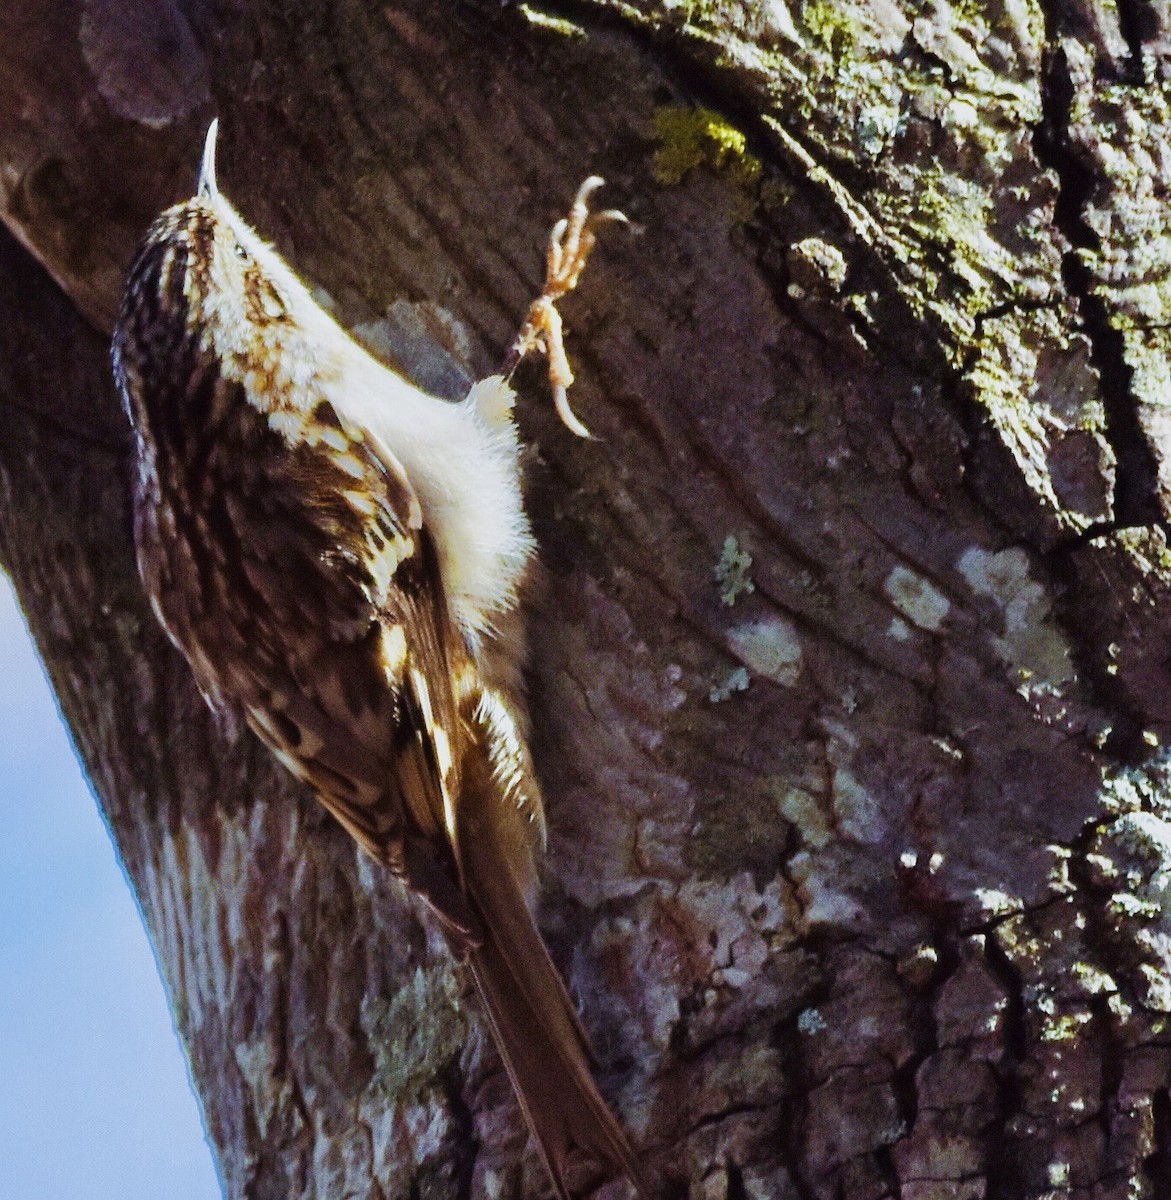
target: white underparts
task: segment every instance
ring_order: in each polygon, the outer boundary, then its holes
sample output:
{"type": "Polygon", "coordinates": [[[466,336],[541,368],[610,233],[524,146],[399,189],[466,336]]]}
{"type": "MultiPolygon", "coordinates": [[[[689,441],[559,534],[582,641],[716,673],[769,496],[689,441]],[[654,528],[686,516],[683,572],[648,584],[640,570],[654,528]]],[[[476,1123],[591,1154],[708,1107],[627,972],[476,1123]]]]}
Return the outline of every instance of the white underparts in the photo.
{"type": "MultiPolygon", "coordinates": [[[[309,415],[322,400],[331,401],[339,415],[388,449],[418,497],[422,522],[435,542],[452,615],[475,651],[499,618],[517,604],[517,593],[535,544],[522,501],[518,458],[519,442],[512,416],[515,393],[499,375],[476,383],[463,403],[451,403],[423,392],[373,358],[322,309],[283,260],[252,231],[221,194],[213,200],[220,215],[280,297],[290,319],[282,327],[287,343],[277,358],[283,378],[260,381],[241,380],[276,430],[291,441],[303,436],[309,415]],[[263,397],[281,396],[279,414],[263,397]]],[[[233,361],[246,361],[245,348],[232,345],[230,332],[219,333],[226,343],[212,348],[229,372],[233,361]]],[[[219,313],[210,326],[220,331],[249,328],[243,314],[219,313]]],[[[218,252],[212,270],[233,273],[241,268],[235,255],[218,252]]],[[[212,296],[241,296],[243,287],[211,287],[212,296]]]]}

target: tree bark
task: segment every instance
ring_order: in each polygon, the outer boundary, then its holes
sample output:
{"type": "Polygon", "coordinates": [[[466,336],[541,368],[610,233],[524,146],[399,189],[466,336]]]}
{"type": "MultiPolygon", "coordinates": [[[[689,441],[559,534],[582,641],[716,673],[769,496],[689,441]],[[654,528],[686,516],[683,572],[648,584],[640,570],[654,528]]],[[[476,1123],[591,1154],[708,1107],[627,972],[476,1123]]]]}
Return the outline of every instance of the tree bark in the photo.
{"type": "Polygon", "coordinates": [[[230,1198],[530,1196],[544,1186],[498,1060],[434,929],[245,733],[216,728],[146,607],[132,564],[125,427],[109,379],[105,342],[131,249],[159,208],[191,192],[201,135],[214,112],[221,117],[220,186],[348,324],[417,381],[451,396],[498,361],[540,279],[544,233],[587,173],[600,173],[641,234],[608,232],[567,315],[577,409],[601,440],[579,444],[557,425],[538,370],[521,375],[530,497],[548,578],[531,618],[534,745],[551,821],[541,922],[597,1044],[601,1085],[669,1194],[705,1200],[1167,1196],[1171,1184],[1171,613],[1171,369],[1171,21],[1149,0],[718,4],[599,0],[540,5],[180,0],[33,0],[0,13],[0,209],[13,239],[0,240],[0,546],[143,909],[230,1198]]]}

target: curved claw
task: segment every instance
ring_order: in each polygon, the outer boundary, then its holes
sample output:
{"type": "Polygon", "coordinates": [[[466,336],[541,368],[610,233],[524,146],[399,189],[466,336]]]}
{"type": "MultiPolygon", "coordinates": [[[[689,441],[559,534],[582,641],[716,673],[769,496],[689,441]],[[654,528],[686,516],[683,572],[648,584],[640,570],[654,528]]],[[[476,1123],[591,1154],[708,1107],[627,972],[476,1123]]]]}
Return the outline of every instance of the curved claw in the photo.
{"type": "Polygon", "coordinates": [[[601,176],[592,175],[581,184],[576,195],[573,205],[574,209],[579,206],[586,207],[589,197],[606,183],[601,176]]]}
{"type": "Polygon", "coordinates": [[[556,411],[565,426],[575,435],[585,440],[596,440],[595,436],[580,420],[573,411],[568,402],[566,386],[556,384],[551,387],[556,411]]]}

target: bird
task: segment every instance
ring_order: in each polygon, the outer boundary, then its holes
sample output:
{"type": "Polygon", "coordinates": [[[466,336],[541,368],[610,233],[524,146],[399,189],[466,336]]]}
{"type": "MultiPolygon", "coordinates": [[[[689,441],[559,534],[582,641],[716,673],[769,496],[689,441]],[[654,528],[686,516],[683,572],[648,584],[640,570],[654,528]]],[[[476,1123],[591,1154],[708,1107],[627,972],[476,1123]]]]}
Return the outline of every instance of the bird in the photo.
{"type": "MultiPolygon", "coordinates": [[[[344,331],[279,254],[252,229],[219,189],[215,164],[218,121],[208,130],[196,193],[158,216],[133,257],[112,344],[113,372],[133,431],[133,524],[138,566],[152,608],[214,712],[240,716],[283,765],[306,784],[363,849],[419,898],[473,978],[486,1020],[558,1200],[574,1200],[579,1165],[629,1180],[640,1197],[650,1193],[631,1143],[593,1081],[589,1040],[532,916],[544,830],[543,805],[528,746],[528,719],[520,677],[525,653],[517,614],[537,549],[523,500],[514,391],[504,374],[480,380],[460,403],[431,396],[373,357],[344,331]]],[[[555,301],[576,283],[599,221],[625,219],[613,210],[590,216],[587,201],[602,180],[591,176],[550,238],[545,289],[532,306],[510,355],[512,365],[533,347],[547,351],[558,410],[574,433],[589,433],[568,408],[564,392],[572,378],[561,344],[555,301]]]]}

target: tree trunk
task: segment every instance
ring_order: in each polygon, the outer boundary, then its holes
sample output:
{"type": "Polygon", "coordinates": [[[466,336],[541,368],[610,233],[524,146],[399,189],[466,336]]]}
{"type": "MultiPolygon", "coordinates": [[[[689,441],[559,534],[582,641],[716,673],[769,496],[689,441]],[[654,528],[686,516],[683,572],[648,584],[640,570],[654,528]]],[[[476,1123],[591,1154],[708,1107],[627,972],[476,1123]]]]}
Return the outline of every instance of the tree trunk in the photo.
{"type": "Polygon", "coordinates": [[[246,733],[216,727],[148,611],[132,564],[125,429],[109,378],[106,342],[129,252],[157,210],[192,191],[201,133],[219,113],[221,188],[358,332],[422,384],[450,396],[495,365],[540,281],[543,236],[587,173],[642,227],[636,238],[608,230],[567,316],[577,409],[601,440],[578,443],[556,423],[539,370],[521,374],[531,504],[548,574],[531,622],[535,750],[551,818],[541,922],[597,1044],[600,1083],[668,1194],[708,1200],[1167,1196],[1171,1191],[1171,615],[1171,334],[1171,20],[1154,0],[715,4],[604,0],[538,5],[187,0],[29,0],[0,12],[0,203],[5,221],[66,294],[9,238],[0,243],[0,545],[144,911],[195,1076],[228,1198],[521,1197],[544,1187],[499,1061],[434,929],[246,733]]]}

